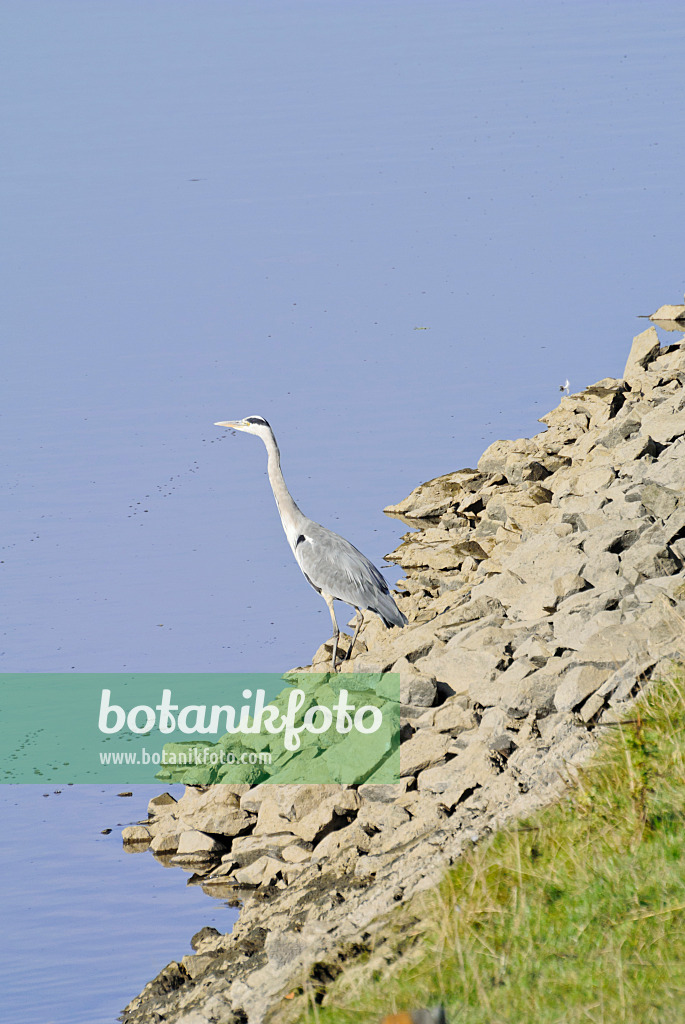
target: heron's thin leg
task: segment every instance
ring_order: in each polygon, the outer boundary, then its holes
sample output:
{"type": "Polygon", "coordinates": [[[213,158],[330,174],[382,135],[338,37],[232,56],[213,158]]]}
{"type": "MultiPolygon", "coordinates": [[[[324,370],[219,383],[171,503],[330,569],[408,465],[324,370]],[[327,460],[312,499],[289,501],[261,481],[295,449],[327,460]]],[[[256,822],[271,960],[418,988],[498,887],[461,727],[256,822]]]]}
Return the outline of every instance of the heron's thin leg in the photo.
{"type": "Polygon", "coordinates": [[[360,609],[356,609],[358,616],[358,622],[355,631],[353,639],[349,648],[347,652],[344,660],[349,660],[351,657],[352,651],[356,642],[363,620],[363,614],[360,609]]]}
{"type": "Polygon", "coordinates": [[[336,673],[336,663],[339,634],[339,630],[335,614],[334,605],[334,599],[329,595],[322,594],[326,602],[330,612],[333,625],[334,635],[334,642],[332,658],[332,671],[336,673]]]}

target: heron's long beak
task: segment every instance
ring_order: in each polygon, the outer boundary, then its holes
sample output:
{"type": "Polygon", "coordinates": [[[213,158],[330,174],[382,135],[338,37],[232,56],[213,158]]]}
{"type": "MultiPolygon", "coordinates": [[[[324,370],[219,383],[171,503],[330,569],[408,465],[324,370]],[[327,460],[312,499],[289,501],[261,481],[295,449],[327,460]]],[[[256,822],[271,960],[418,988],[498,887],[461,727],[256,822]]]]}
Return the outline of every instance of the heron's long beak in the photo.
{"type": "Polygon", "coordinates": [[[223,421],[217,422],[213,425],[225,427],[231,429],[236,429],[240,430],[245,428],[245,423],[244,419],[239,421],[223,421]]]}

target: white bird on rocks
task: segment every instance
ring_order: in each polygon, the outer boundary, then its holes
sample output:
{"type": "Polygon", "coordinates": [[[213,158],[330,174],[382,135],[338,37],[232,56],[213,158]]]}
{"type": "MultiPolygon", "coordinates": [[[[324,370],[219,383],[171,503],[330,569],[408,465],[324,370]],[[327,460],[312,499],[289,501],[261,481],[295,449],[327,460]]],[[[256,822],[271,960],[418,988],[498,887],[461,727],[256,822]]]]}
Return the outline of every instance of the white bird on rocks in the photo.
{"type": "Polygon", "coordinates": [[[262,416],[250,416],[242,420],[218,422],[214,425],[254,434],[262,439],[268,454],[268,476],[288,542],[307,581],[325,600],[331,615],[334,633],[332,668],[335,673],[339,633],[334,607],[334,600],[342,601],[357,609],[358,621],[352,643],[345,657],[350,659],[363,619],[363,612],[368,610],[377,614],[387,627],[405,625],[408,619],[397,607],[380,572],[363,554],[344,538],[304,516],[288,491],[280,466],[280,454],[272,429],[262,416]]]}

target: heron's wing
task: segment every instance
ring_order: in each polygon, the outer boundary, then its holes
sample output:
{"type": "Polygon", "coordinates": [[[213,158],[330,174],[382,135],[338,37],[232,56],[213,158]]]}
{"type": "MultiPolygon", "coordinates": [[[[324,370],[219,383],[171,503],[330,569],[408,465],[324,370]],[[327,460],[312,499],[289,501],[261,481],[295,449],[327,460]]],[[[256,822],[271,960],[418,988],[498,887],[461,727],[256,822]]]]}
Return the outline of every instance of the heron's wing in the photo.
{"type": "Polygon", "coordinates": [[[306,578],[315,589],[362,610],[368,609],[377,612],[386,622],[400,624],[406,621],[390,597],[387,583],[377,568],[357,549],[348,541],[337,534],[311,521],[307,521],[302,527],[294,548],[295,557],[306,578]]]}
{"type": "Polygon", "coordinates": [[[299,565],[315,588],[347,602],[349,597],[376,590],[388,594],[387,583],[373,564],[346,539],[316,523],[308,522],[297,539],[294,553],[299,565]]]}

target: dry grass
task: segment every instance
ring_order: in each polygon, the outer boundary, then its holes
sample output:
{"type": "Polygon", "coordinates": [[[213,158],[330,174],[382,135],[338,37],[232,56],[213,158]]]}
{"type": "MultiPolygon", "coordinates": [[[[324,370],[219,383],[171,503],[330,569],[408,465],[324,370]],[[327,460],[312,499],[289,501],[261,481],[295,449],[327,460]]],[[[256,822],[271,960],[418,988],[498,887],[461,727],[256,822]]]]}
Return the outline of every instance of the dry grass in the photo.
{"type": "MultiPolygon", "coordinates": [[[[685,1019],[685,684],[681,681],[654,686],[630,712],[630,721],[606,732],[612,734],[591,766],[580,772],[568,799],[470,851],[421,910],[429,924],[410,962],[366,979],[361,990],[341,979],[316,1009],[317,1024],[369,1024],[396,1010],[444,1003],[449,1024],[681,1024],[685,1019]]],[[[307,1020],[315,1020],[311,1004],[307,1020]]]]}

